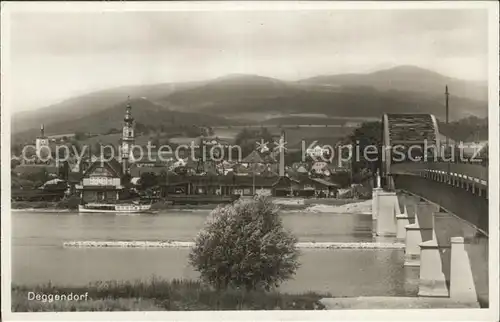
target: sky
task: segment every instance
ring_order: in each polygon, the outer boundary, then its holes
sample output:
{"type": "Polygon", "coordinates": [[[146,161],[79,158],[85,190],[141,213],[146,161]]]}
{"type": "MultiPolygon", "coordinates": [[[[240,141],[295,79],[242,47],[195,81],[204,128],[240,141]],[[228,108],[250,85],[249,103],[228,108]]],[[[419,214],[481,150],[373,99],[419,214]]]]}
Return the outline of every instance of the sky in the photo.
{"type": "Polygon", "coordinates": [[[16,111],[40,108],[68,98],[98,90],[122,86],[210,79],[233,73],[254,74],[289,80],[295,80],[324,74],[364,73],[401,65],[413,65],[433,70],[448,76],[473,80],[487,80],[487,12],[482,10],[462,9],[445,10],[346,10],[274,11],[162,12],[13,13],[10,20],[10,44],[9,42],[11,102],[16,111]]]}

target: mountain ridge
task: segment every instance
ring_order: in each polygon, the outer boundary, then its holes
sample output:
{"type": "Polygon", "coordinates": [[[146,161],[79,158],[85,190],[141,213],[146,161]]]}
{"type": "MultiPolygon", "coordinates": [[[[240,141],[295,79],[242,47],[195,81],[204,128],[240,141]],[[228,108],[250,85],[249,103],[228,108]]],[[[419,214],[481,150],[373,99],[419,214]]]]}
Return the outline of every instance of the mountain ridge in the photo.
{"type": "MultiPolygon", "coordinates": [[[[67,124],[73,124],[75,131],[86,126],[72,122],[76,119],[85,122],[104,122],[106,111],[124,102],[127,96],[144,98],[162,110],[159,117],[143,121],[150,123],[155,123],[168,117],[168,113],[191,113],[194,120],[204,115],[207,122],[227,123],[229,119],[239,119],[245,121],[244,115],[254,113],[257,121],[267,113],[275,112],[284,114],[297,113],[319,113],[331,116],[377,117],[384,113],[414,112],[419,113],[432,113],[441,118],[444,112],[444,82],[450,82],[450,111],[453,119],[459,119],[471,115],[482,117],[487,116],[487,101],[478,99],[487,88],[474,82],[459,80],[415,66],[399,66],[364,74],[343,74],[318,76],[297,81],[286,81],[264,76],[248,74],[232,74],[204,81],[177,83],[166,83],[119,87],[72,98],[58,104],[28,112],[12,115],[13,131],[17,133],[38,129],[41,123],[45,123],[46,128],[55,127],[67,128],[67,124]]],[[[133,111],[141,114],[144,107],[145,115],[156,115],[151,106],[139,104],[133,111]]],[[[116,120],[108,120],[104,127],[121,122],[121,116],[116,120]]],[[[114,110],[108,115],[118,117],[118,111],[114,110]]]]}

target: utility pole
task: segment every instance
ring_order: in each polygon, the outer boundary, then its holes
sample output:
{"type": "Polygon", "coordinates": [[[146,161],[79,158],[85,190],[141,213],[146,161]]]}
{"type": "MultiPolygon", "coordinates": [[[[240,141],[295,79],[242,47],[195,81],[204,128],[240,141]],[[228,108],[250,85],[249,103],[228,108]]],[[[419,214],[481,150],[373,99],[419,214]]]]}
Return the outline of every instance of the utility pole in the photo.
{"type": "MultiPolygon", "coordinates": [[[[446,84],[445,91],[445,96],[446,102],[445,100],[446,113],[446,117],[445,122],[448,129],[449,121],[449,96],[448,87],[446,84]]],[[[448,135],[446,137],[446,144],[448,147],[449,142],[448,135]]]]}
{"type": "MultiPolygon", "coordinates": [[[[448,131],[448,134],[446,135],[446,139],[445,154],[449,147],[449,135],[450,131],[449,126],[449,94],[448,87],[446,84],[445,91],[445,99],[446,115],[445,117],[446,127],[448,131]]],[[[450,172],[450,161],[447,161],[447,180],[449,180],[450,172]]],[[[450,148],[450,156],[451,154],[452,150],[450,148]]]]}

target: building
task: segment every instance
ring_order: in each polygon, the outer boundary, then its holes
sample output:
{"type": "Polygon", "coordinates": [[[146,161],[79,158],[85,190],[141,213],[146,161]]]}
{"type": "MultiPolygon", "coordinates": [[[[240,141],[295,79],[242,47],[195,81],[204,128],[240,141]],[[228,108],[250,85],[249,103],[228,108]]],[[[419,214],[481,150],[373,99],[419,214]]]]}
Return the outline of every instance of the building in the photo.
{"type": "Polygon", "coordinates": [[[121,183],[122,177],[122,166],[115,158],[108,161],[100,159],[95,159],[90,165],[83,174],[79,185],[76,185],[76,189],[80,196],[81,202],[113,202],[120,199],[120,195],[124,188],[121,183]]]}
{"type": "Polygon", "coordinates": [[[65,133],[67,134],[62,134],[52,135],[48,136],[48,139],[52,142],[61,141],[66,141],[66,140],[74,138],[77,135],[74,133],[65,133]]]}
{"type": "Polygon", "coordinates": [[[196,195],[217,196],[229,196],[234,195],[247,196],[251,196],[255,194],[274,195],[284,195],[289,194],[292,190],[292,180],[286,177],[272,176],[267,177],[259,176],[255,177],[247,176],[240,176],[232,174],[222,176],[220,175],[208,174],[203,176],[181,176],[183,175],[169,176],[169,181],[160,184],[162,192],[160,196],[164,197],[177,194],[192,196],[196,195]]]}
{"type": "Polygon", "coordinates": [[[43,160],[47,158],[51,153],[49,144],[49,140],[47,136],[45,136],[44,129],[44,124],[41,124],[40,133],[40,135],[36,138],[35,143],[36,154],[37,158],[43,160]]]}
{"type": "Polygon", "coordinates": [[[129,175],[130,167],[130,163],[132,148],[135,141],[134,128],[134,119],[131,114],[131,106],[128,101],[126,108],[123,127],[120,161],[114,158],[108,159],[101,156],[100,157],[92,156],[89,164],[85,163],[79,166],[79,169],[83,171],[80,182],[75,188],[83,203],[90,202],[115,202],[126,197],[125,190],[122,181],[125,175],[129,175]]]}
{"type": "Polygon", "coordinates": [[[124,119],[123,129],[122,136],[121,153],[122,173],[125,174],[129,171],[130,159],[132,148],[135,142],[134,123],[134,119],[131,114],[131,106],[129,101],[126,107],[126,113],[124,119]]]}

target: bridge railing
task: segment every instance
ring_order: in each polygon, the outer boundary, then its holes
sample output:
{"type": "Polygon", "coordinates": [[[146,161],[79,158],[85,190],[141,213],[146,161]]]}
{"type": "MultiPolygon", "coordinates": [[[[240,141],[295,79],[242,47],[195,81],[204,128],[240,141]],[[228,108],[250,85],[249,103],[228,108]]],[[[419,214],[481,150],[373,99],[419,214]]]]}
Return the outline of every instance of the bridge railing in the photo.
{"type": "Polygon", "coordinates": [[[412,174],[429,177],[441,181],[449,181],[451,180],[462,181],[483,186],[488,186],[488,169],[487,165],[471,163],[432,162],[409,162],[405,163],[393,164],[391,167],[391,174],[412,174]]]}

